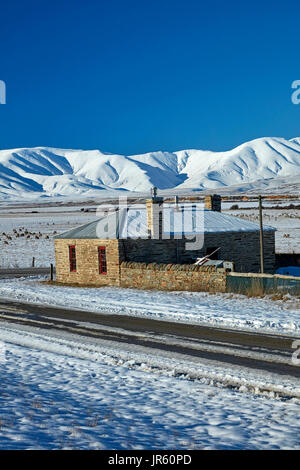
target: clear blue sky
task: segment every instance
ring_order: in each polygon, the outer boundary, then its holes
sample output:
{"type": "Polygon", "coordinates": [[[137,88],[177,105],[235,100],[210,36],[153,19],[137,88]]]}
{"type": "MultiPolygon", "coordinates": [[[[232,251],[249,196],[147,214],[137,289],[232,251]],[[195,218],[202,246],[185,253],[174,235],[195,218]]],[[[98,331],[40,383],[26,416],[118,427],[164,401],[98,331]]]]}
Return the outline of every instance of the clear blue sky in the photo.
{"type": "Polygon", "coordinates": [[[189,148],[225,150],[251,139],[264,136],[282,136],[288,138],[300,135],[300,106],[291,103],[291,83],[300,78],[300,6],[299,1],[260,1],[134,0],[29,0],[1,2],[0,43],[0,79],[7,83],[7,105],[0,105],[0,148],[43,146],[90,149],[98,148],[104,151],[127,154],[141,153],[154,150],[177,150],[189,148]]]}

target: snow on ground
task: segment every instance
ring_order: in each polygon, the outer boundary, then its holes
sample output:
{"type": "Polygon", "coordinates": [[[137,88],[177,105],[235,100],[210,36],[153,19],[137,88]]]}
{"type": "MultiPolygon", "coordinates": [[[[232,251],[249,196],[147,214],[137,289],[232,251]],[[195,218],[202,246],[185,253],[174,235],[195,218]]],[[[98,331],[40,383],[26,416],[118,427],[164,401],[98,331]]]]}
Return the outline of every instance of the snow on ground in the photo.
{"type": "Polygon", "coordinates": [[[110,314],[121,314],[147,317],[172,321],[177,321],[221,327],[255,330],[299,336],[300,326],[300,315],[299,300],[288,295],[281,301],[273,301],[268,298],[250,298],[241,295],[180,292],[147,291],[112,287],[92,288],[56,286],[43,283],[46,277],[38,277],[0,280],[0,297],[41,304],[46,304],[110,314]]]}
{"type": "MultiPolygon", "coordinates": [[[[263,223],[267,226],[271,226],[277,229],[275,236],[276,253],[300,253],[300,209],[287,209],[283,207],[282,209],[276,209],[276,210],[267,208],[263,210],[263,223]]],[[[239,207],[242,207],[238,210],[227,210],[226,213],[247,220],[255,222],[259,221],[258,208],[248,209],[244,209],[244,203],[238,203],[239,207]]]]}
{"type": "Polygon", "coordinates": [[[54,247],[54,242],[53,237],[56,233],[60,233],[80,225],[90,222],[95,219],[95,216],[87,213],[80,213],[79,207],[76,211],[68,213],[65,207],[65,213],[61,213],[56,207],[54,213],[44,212],[37,208],[37,214],[32,214],[27,210],[22,213],[5,213],[0,214],[0,268],[7,268],[30,267],[32,264],[32,258],[35,257],[35,266],[40,267],[45,267],[55,262],[54,247]]]}
{"type": "Polygon", "coordinates": [[[121,360],[94,348],[83,352],[82,338],[54,337],[48,332],[45,338],[45,332],[27,332],[14,325],[1,324],[0,331],[1,347],[0,366],[0,449],[256,449],[299,449],[299,399],[282,400],[270,395],[264,395],[209,385],[205,380],[189,380],[184,376],[177,377],[171,372],[149,368],[146,364],[140,363],[139,368],[134,367],[135,361],[121,360]],[[21,344],[27,339],[26,347],[21,344]]]}
{"type": "MultiPolygon", "coordinates": [[[[0,268],[17,267],[30,267],[32,263],[32,258],[35,257],[35,267],[45,267],[55,262],[53,236],[92,221],[96,218],[96,212],[82,212],[83,207],[86,210],[96,209],[97,201],[91,201],[91,206],[64,206],[48,207],[36,204],[29,207],[0,206],[0,268]]],[[[276,243],[276,253],[300,253],[300,209],[285,209],[290,202],[297,204],[293,199],[285,201],[282,209],[276,210],[268,208],[264,209],[264,224],[278,229],[275,235],[276,243]]],[[[234,203],[224,202],[222,206],[224,214],[230,214],[251,221],[258,222],[257,202],[238,201],[239,210],[230,210],[234,203]],[[253,206],[249,210],[249,204],[253,206]]],[[[278,206],[279,201],[275,200],[278,206]]],[[[264,205],[268,206],[266,201],[264,205]]]]}

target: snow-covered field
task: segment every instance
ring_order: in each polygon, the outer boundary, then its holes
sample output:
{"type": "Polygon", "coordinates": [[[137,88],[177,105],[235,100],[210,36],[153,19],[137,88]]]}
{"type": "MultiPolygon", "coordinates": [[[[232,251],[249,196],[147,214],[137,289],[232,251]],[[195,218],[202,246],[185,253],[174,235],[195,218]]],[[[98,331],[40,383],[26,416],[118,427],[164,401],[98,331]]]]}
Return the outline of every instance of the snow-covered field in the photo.
{"type": "MultiPolygon", "coordinates": [[[[35,266],[48,266],[55,261],[53,236],[57,233],[61,233],[83,224],[90,222],[96,218],[96,212],[83,212],[82,209],[96,209],[97,205],[95,201],[89,206],[63,206],[49,207],[41,205],[29,207],[0,206],[0,268],[12,267],[31,267],[33,256],[35,259],[35,266]]],[[[276,237],[276,253],[300,253],[300,209],[284,209],[292,201],[296,204],[294,200],[284,200],[282,211],[266,208],[264,211],[264,223],[277,228],[276,237]]],[[[238,202],[239,210],[232,210],[233,203],[224,202],[222,205],[224,213],[258,222],[257,202],[238,202]]],[[[265,202],[266,207],[269,203],[265,202]]]]}
{"type": "Polygon", "coordinates": [[[12,210],[7,213],[7,209],[0,212],[0,268],[31,267],[33,256],[35,259],[35,266],[40,267],[44,267],[48,266],[55,261],[54,250],[54,242],[53,238],[56,233],[61,233],[72,228],[89,222],[95,219],[95,214],[82,213],[78,207],[70,213],[65,207],[63,211],[55,208],[54,212],[48,211],[43,211],[39,208],[34,210],[38,213],[32,214],[32,209],[28,209],[20,210],[16,213],[12,210]]]}
{"type": "MultiPolygon", "coordinates": [[[[265,202],[266,207],[263,211],[263,223],[268,226],[271,226],[277,229],[275,236],[276,253],[300,253],[300,209],[286,209],[287,204],[286,202],[282,209],[270,209],[265,202]]],[[[228,210],[224,212],[239,217],[240,217],[246,220],[257,222],[259,221],[259,216],[258,209],[254,207],[250,209],[243,210],[244,205],[239,202],[240,210],[228,210]]]]}
{"type": "MultiPolygon", "coordinates": [[[[246,374],[237,368],[202,361],[198,365],[176,357],[158,357],[156,352],[151,354],[106,343],[100,344],[79,342],[78,337],[0,323],[0,449],[242,449],[299,449],[299,384],[294,380],[258,372],[246,374]],[[292,391],[293,398],[284,400],[275,396],[279,390],[292,391]],[[268,384],[269,393],[261,393],[264,384],[268,384]],[[234,389],[224,387],[225,382],[236,385],[234,389]],[[190,375],[199,377],[191,381],[190,375]]],[[[44,283],[45,277],[0,280],[0,297],[98,312],[140,316],[173,321],[282,334],[299,337],[300,323],[299,300],[287,295],[281,300],[250,298],[238,295],[178,292],[160,292],[115,288],[71,288],[54,286],[44,283]]],[[[2,206],[0,210],[0,267],[29,267],[34,256],[36,266],[47,266],[54,261],[53,235],[94,220],[95,213],[81,211],[80,206],[71,208],[28,207],[14,209],[2,206]]],[[[297,211],[295,218],[288,216],[281,224],[283,234],[288,229],[291,236],[278,238],[283,251],[298,251],[297,238],[299,217],[297,211]],[[293,245],[284,245],[288,237],[293,245]]],[[[271,218],[267,222],[270,226],[279,221],[271,218]]],[[[279,212],[270,211],[270,215],[278,216],[279,212]]],[[[249,209],[242,213],[251,216],[249,209]]],[[[230,207],[223,208],[231,213],[230,207]]]]}
{"type": "MultiPolygon", "coordinates": [[[[126,352],[90,343],[86,345],[82,339],[65,333],[56,334],[2,323],[0,327],[1,352],[0,359],[0,375],[1,379],[0,396],[0,449],[7,449],[299,449],[299,398],[281,399],[272,393],[262,394],[255,390],[250,393],[245,386],[234,389],[229,389],[205,379],[190,380],[188,375],[176,375],[176,367],[181,365],[175,359],[160,359],[155,352],[152,357],[140,355],[130,356],[126,352]],[[151,360],[156,362],[156,367],[151,366],[151,360]]],[[[269,380],[261,374],[260,380],[269,380]]]]}
{"type": "Polygon", "coordinates": [[[276,302],[267,298],[248,298],[242,295],[178,292],[145,291],[112,287],[95,288],[65,287],[49,285],[42,282],[46,277],[38,277],[0,280],[0,297],[35,303],[60,306],[110,314],[120,314],[147,317],[157,319],[222,327],[255,330],[299,336],[300,328],[300,310],[299,300],[288,295],[282,300],[276,302]]]}

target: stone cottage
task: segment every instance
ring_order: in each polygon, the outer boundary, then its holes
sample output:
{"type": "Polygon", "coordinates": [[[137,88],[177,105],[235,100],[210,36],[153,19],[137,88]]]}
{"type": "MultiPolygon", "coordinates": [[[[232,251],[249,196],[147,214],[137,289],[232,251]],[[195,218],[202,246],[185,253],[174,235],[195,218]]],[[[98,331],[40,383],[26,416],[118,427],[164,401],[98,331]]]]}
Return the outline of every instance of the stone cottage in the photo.
{"type": "MultiPolygon", "coordinates": [[[[121,206],[116,210],[104,212],[94,221],[56,236],[55,239],[56,277],[57,282],[73,284],[122,286],[121,280],[122,262],[154,263],[173,265],[194,265],[196,259],[214,253],[212,257],[232,262],[236,272],[260,272],[260,252],[259,225],[221,212],[221,198],[217,195],[205,196],[205,205],[198,203],[179,203],[177,198],[171,202],[164,201],[154,190],[151,197],[146,200],[146,205],[121,206]]],[[[275,264],[275,229],[271,227],[264,227],[264,267],[266,273],[273,273],[275,264]]]]}

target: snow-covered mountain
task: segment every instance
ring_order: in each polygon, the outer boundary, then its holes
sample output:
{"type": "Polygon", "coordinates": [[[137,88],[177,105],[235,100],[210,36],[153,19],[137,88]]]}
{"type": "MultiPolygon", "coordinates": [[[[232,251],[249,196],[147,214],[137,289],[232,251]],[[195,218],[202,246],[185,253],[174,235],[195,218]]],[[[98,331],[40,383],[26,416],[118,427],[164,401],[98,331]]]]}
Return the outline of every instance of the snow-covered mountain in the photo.
{"type": "Polygon", "coordinates": [[[262,183],[263,187],[276,186],[276,180],[284,185],[291,180],[295,185],[295,178],[300,177],[300,137],[289,140],[282,138],[260,138],[241,145],[229,151],[217,152],[198,150],[184,150],[171,153],[161,151],[129,156],[104,153],[98,150],[85,151],[81,150],[70,150],[42,147],[5,150],[0,150],[0,197],[15,199],[42,196],[95,196],[106,190],[123,190],[141,192],[148,192],[153,185],[162,190],[188,190],[225,189],[232,186],[240,191],[255,187],[256,182],[262,183]]]}

